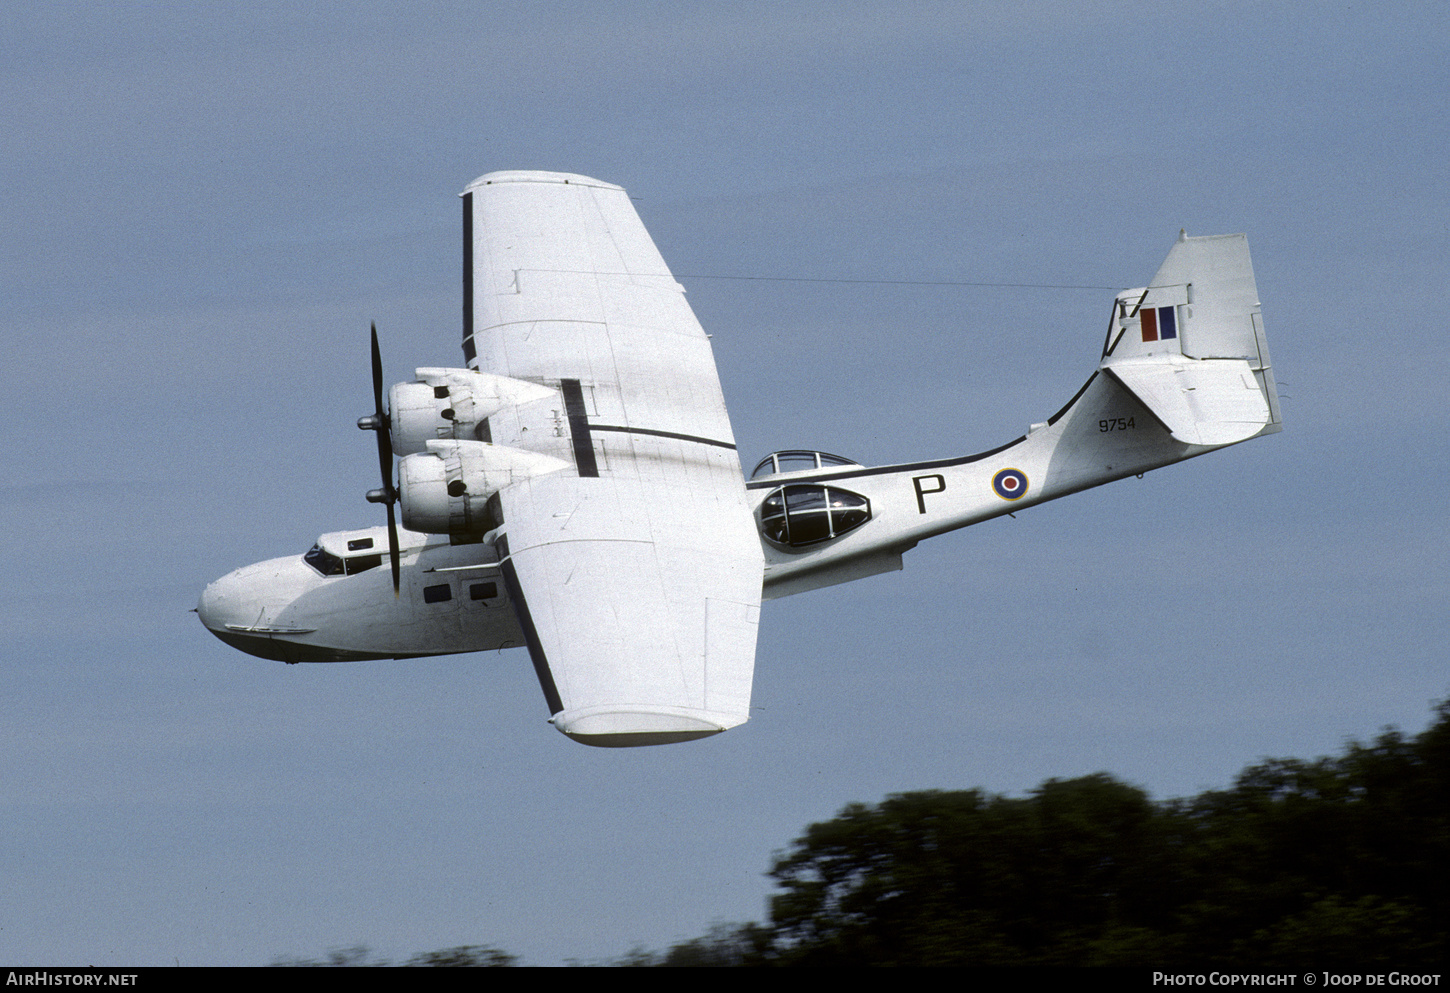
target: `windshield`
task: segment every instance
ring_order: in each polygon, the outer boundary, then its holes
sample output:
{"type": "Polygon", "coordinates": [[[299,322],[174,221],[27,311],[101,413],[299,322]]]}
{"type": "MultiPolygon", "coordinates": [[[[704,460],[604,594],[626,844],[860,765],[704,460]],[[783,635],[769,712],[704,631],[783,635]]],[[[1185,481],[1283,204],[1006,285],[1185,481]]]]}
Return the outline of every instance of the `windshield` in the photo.
{"type": "Polygon", "coordinates": [[[320,544],[314,544],[310,550],[303,556],[304,561],[324,576],[343,574],[342,559],[322,549],[320,544]]]}
{"type": "MultiPolygon", "coordinates": [[[[323,549],[320,544],[315,544],[303,557],[305,562],[317,571],[321,576],[351,575],[379,567],[383,559],[380,553],[353,556],[343,559],[323,549]]],[[[349,542],[350,546],[372,547],[371,539],[367,539],[365,545],[361,542],[349,542]]]]}

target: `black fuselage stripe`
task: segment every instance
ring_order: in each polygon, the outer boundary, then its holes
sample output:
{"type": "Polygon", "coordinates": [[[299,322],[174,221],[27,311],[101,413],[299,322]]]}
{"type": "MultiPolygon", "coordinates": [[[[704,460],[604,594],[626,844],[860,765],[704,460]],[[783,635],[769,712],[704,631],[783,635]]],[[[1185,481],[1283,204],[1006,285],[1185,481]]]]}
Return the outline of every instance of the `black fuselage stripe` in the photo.
{"type": "Polygon", "coordinates": [[[605,431],[655,436],[691,442],[732,450],[737,450],[734,444],[704,437],[653,429],[611,425],[590,424],[590,429],[594,431],[605,431]]]}
{"type": "Polygon", "coordinates": [[[1055,425],[1077,402],[1092,384],[1098,375],[1098,370],[1094,372],[1074,396],[1054,415],[1047,422],[1049,426],[1055,425]]]}
{"type": "Polygon", "coordinates": [[[995,449],[969,456],[933,461],[883,466],[844,472],[833,472],[828,475],[794,477],[785,481],[775,479],[746,483],[747,489],[775,488],[784,484],[827,482],[843,479],[886,474],[911,472],[929,469],[945,468],[973,463],[1001,453],[1025,441],[1025,435],[995,449]]]}
{"type": "Polygon", "coordinates": [[[556,714],[563,710],[563,704],[548,664],[548,660],[509,553],[506,534],[497,538],[496,547],[500,556],[500,565],[511,604],[520,623],[534,668],[551,714],[556,714]]]}
{"type": "Polygon", "coordinates": [[[560,389],[563,396],[578,473],[580,477],[598,477],[598,470],[580,380],[576,379],[561,379],[560,389]]]}
{"type": "MultiPolygon", "coordinates": [[[[983,460],[1012,448],[1026,440],[1025,435],[995,449],[968,456],[934,461],[884,466],[839,473],[834,472],[827,476],[791,478],[790,483],[805,483],[884,474],[901,473],[963,465],[983,460]]],[[[1098,376],[1096,370],[1070,401],[1049,420],[1048,424],[1053,425],[1059,420],[1078,402],[1098,376]]],[[[747,482],[747,489],[773,488],[782,484],[779,480],[747,482]]]]}

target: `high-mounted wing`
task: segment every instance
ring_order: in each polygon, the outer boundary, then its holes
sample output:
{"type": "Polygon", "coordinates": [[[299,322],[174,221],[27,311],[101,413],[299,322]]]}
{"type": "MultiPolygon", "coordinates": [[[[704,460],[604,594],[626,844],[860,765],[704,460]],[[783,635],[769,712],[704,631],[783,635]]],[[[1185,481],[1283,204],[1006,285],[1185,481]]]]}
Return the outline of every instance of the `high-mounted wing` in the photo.
{"type": "Polygon", "coordinates": [[[499,491],[497,544],[507,585],[556,727],[580,742],[619,746],[657,744],[703,737],[743,723],[748,715],[764,563],[709,342],[622,188],[577,175],[507,171],[482,176],[464,190],[464,353],[470,368],[556,389],[554,398],[504,408],[487,419],[484,441],[562,459],[570,468],[523,478],[499,491]]]}

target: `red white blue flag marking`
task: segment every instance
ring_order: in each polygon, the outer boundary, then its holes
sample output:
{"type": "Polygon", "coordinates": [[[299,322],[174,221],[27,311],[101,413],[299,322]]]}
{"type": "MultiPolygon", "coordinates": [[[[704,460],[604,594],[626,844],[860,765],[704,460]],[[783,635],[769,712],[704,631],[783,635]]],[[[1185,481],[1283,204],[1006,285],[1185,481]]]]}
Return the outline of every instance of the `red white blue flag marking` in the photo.
{"type": "Polygon", "coordinates": [[[1176,339],[1176,308],[1172,306],[1158,307],[1140,310],[1142,342],[1176,339]]]}

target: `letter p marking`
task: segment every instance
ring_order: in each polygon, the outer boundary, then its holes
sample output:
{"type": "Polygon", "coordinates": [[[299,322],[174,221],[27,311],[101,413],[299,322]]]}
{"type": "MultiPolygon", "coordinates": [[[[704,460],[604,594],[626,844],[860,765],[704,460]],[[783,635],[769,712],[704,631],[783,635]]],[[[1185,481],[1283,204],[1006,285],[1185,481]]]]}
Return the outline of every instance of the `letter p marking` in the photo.
{"type": "Polygon", "coordinates": [[[924,497],[928,494],[945,492],[946,487],[944,477],[938,474],[913,477],[912,481],[920,514],[926,514],[926,509],[924,497]],[[933,488],[925,488],[923,484],[928,480],[934,480],[936,484],[933,488]]]}

